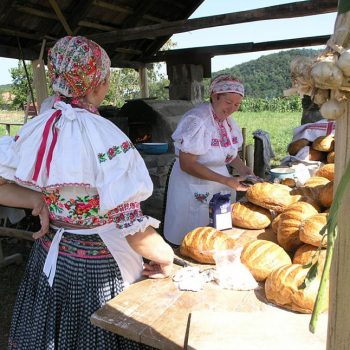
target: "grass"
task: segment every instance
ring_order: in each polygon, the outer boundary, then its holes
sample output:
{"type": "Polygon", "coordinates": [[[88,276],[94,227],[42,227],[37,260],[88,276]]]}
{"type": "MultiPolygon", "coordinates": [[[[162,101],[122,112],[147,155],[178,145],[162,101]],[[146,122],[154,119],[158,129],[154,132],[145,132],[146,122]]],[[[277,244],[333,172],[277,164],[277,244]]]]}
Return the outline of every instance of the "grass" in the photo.
{"type": "MultiPolygon", "coordinates": [[[[273,162],[273,165],[279,165],[282,158],[286,157],[288,144],[292,141],[293,129],[300,125],[301,115],[299,112],[292,113],[290,112],[265,112],[237,112],[233,115],[235,120],[236,120],[241,128],[246,128],[247,139],[246,144],[254,144],[253,135],[251,134],[258,129],[261,129],[269,133],[272,147],[276,156],[273,162]]],[[[23,121],[23,112],[19,111],[0,111],[0,120],[5,121],[23,121]]],[[[19,128],[18,126],[11,126],[11,135],[15,135],[19,128]]],[[[6,135],[5,127],[0,125],[0,136],[6,135]]]]}
{"type": "Polygon", "coordinates": [[[282,158],[284,158],[287,154],[287,145],[291,142],[293,134],[293,129],[300,126],[301,114],[297,112],[269,112],[236,112],[233,116],[241,128],[246,128],[246,135],[247,137],[246,144],[254,144],[253,132],[260,129],[269,133],[271,144],[275,154],[275,158],[272,165],[279,165],[282,158]]]}

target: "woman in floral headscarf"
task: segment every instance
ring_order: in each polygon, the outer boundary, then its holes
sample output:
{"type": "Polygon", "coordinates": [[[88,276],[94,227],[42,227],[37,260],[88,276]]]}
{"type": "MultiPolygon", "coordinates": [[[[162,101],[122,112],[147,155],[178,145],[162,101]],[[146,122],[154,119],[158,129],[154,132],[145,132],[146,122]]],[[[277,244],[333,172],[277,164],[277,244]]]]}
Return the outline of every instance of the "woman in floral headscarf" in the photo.
{"type": "Polygon", "coordinates": [[[226,191],[231,192],[231,201],[235,201],[236,191],[246,191],[247,187],[241,184],[242,177],[253,175],[252,170],[243,163],[237,154],[243,140],[241,130],[231,116],[233,112],[237,111],[244,96],[244,86],[238,79],[230,75],[218,75],[211,83],[209,89],[210,103],[201,104],[186,113],[181,120],[172,136],[174,143],[177,158],[172,169],[169,180],[164,227],[164,234],[166,239],[175,245],[179,245],[186,233],[199,226],[207,226],[209,222],[209,201],[215,193],[226,191]],[[227,169],[227,165],[234,167],[241,177],[235,178],[230,175],[227,169]]]}
{"type": "Polygon", "coordinates": [[[9,340],[9,349],[65,349],[140,349],[139,344],[92,326],[89,317],[105,303],[143,275],[153,278],[167,277],[172,272],[173,250],[153,228],[159,225],[158,221],[142,214],[140,203],[151,195],[153,188],[147,169],[141,157],[128,138],[113,124],[99,115],[97,109],[108,91],[110,61],[105,51],[97,44],[83,37],[68,37],[60,39],[49,52],[48,59],[49,73],[56,96],[53,106],[23,126],[15,138],[5,137],[0,140],[0,204],[33,208],[33,214],[41,217],[42,229],[34,235],[35,241],[24,278],[18,293],[9,340]],[[142,256],[150,260],[150,264],[143,264],[142,256]]]}

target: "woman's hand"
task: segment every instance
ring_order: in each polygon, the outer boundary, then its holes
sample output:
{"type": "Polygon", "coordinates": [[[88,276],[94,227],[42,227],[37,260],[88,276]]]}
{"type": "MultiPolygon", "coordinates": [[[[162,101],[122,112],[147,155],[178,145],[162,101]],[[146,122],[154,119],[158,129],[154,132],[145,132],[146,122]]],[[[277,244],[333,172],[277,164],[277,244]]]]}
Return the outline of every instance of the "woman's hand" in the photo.
{"type": "Polygon", "coordinates": [[[145,263],[144,265],[144,269],[142,274],[150,278],[157,279],[169,277],[172,273],[173,268],[173,264],[172,262],[168,263],[159,264],[153,261],[148,262],[150,263],[145,263]]]}
{"type": "Polygon", "coordinates": [[[249,187],[242,184],[241,181],[244,181],[245,177],[228,177],[227,180],[226,185],[237,191],[241,191],[243,192],[247,191],[248,188],[249,187]]]}
{"type": "Polygon", "coordinates": [[[35,232],[32,236],[34,239],[38,239],[44,236],[49,230],[49,212],[45,202],[41,201],[33,208],[32,213],[33,216],[39,216],[40,220],[41,227],[39,231],[35,232]]]}

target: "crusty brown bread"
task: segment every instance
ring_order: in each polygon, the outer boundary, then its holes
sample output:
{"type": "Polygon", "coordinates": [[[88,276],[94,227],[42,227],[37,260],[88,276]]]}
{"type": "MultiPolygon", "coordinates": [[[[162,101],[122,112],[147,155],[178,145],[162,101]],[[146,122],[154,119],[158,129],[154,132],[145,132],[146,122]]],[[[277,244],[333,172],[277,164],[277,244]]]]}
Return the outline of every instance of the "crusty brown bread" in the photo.
{"type": "Polygon", "coordinates": [[[334,137],[331,135],[327,135],[329,136],[321,136],[315,139],[312,144],[312,148],[319,151],[324,152],[330,152],[334,150],[334,137]]]}
{"type": "Polygon", "coordinates": [[[309,187],[314,187],[323,185],[327,184],[330,180],[324,177],[318,176],[313,176],[309,178],[309,179],[305,181],[304,186],[309,187]]]}
{"type": "Polygon", "coordinates": [[[300,139],[295,141],[294,141],[289,144],[287,150],[288,153],[293,156],[297,154],[300,150],[306,146],[310,145],[311,143],[309,140],[305,139],[300,139]]]}
{"type": "Polygon", "coordinates": [[[298,248],[295,253],[293,257],[293,264],[297,264],[306,265],[310,263],[314,263],[318,260],[318,274],[321,274],[323,270],[325,261],[326,253],[326,249],[322,249],[318,250],[318,248],[312,245],[308,244],[304,244],[298,248]]]}
{"type": "Polygon", "coordinates": [[[291,260],[288,254],[284,251],[282,247],[270,241],[264,240],[256,240],[246,244],[243,249],[241,255],[241,262],[249,269],[256,281],[264,281],[270,273],[281,266],[291,264],[291,260]]]}
{"type": "Polygon", "coordinates": [[[288,207],[281,215],[279,222],[277,233],[277,240],[280,246],[284,248],[287,251],[292,251],[301,245],[303,245],[299,238],[299,228],[302,221],[316,214],[317,214],[317,210],[310,204],[305,202],[297,202],[288,207]]]}
{"type": "Polygon", "coordinates": [[[250,202],[267,209],[273,210],[277,212],[281,212],[287,207],[291,204],[296,202],[300,199],[300,195],[290,195],[291,188],[287,186],[279,184],[273,184],[266,182],[258,183],[248,188],[246,193],[246,197],[250,202]]]}
{"type": "MultiPolygon", "coordinates": [[[[299,264],[292,264],[290,265],[285,265],[272,272],[267,278],[265,282],[265,294],[267,299],[271,302],[286,309],[302,313],[312,313],[317,295],[320,282],[319,275],[304,289],[297,288],[304,282],[308,269],[303,268],[303,266],[299,264]]],[[[326,298],[322,312],[328,308],[328,292],[325,293],[326,298]]]]}
{"type": "Polygon", "coordinates": [[[261,207],[249,202],[237,202],[232,205],[231,214],[233,226],[250,229],[261,229],[265,228],[270,225],[272,218],[271,212],[267,209],[261,207]]]}
{"type": "Polygon", "coordinates": [[[330,207],[333,201],[334,181],[331,181],[325,185],[320,189],[319,194],[319,202],[323,207],[328,208],[330,207]]]}
{"type": "Polygon", "coordinates": [[[235,241],[223,232],[216,229],[212,227],[198,227],[186,234],[180,246],[180,255],[187,256],[197,261],[202,263],[215,264],[214,255],[215,251],[219,250],[232,249],[235,245],[235,241]]]}
{"type": "Polygon", "coordinates": [[[300,240],[305,243],[310,244],[317,247],[321,244],[321,240],[322,242],[322,246],[325,247],[327,246],[327,236],[322,240],[322,236],[320,233],[321,229],[326,225],[327,221],[327,213],[318,213],[303,221],[300,226],[299,235],[300,240]]]}
{"type": "Polygon", "coordinates": [[[285,185],[292,188],[296,187],[296,181],[294,179],[290,178],[284,178],[286,179],[282,179],[281,184],[285,185]]]}
{"type": "Polygon", "coordinates": [[[308,159],[306,160],[315,161],[324,161],[326,158],[327,153],[316,150],[312,148],[310,148],[309,151],[308,159]]]}
{"type": "Polygon", "coordinates": [[[331,181],[334,180],[334,172],[335,166],[332,162],[331,164],[326,164],[324,165],[315,172],[315,176],[325,177],[326,178],[331,181]]]}
{"type": "Polygon", "coordinates": [[[319,186],[312,187],[306,186],[301,186],[294,189],[292,189],[291,194],[294,195],[300,195],[300,197],[299,201],[305,201],[310,203],[311,204],[315,204],[315,208],[319,211],[320,206],[321,206],[319,202],[319,186]]]}
{"type": "Polygon", "coordinates": [[[333,152],[329,152],[327,155],[327,163],[335,163],[335,151],[331,151],[333,152]]]}
{"type": "Polygon", "coordinates": [[[272,221],[271,226],[272,230],[276,235],[278,231],[279,222],[281,215],[281,213],[277,215],[272,221]]]}

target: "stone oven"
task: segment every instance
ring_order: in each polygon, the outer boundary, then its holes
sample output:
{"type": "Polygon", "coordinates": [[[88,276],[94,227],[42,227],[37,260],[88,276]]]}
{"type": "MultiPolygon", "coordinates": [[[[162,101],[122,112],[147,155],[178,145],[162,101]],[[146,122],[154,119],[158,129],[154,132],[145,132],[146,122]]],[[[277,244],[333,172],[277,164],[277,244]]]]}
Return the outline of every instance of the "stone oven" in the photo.
{"type": "Polygon", "coordinates": [[[163,220],[163,211],[166,182],[170,167],[175,159],[174,149],[171,136],[183,114],[195,106],[191,101],[183,100],[136,99],[126,102],[124,106],[113,115],[104,113],[101,109],[101,114],[109,119],[125,132],[134,144],[145,142],[155,142],[168,143],[169,147],[168,153],[156,155],[146,154],[140,151],[148,169],[154,185],[154,191],[152,196],[146,201],[142,203],[142,208],[145,213],[160,220],[163,220]]]}

